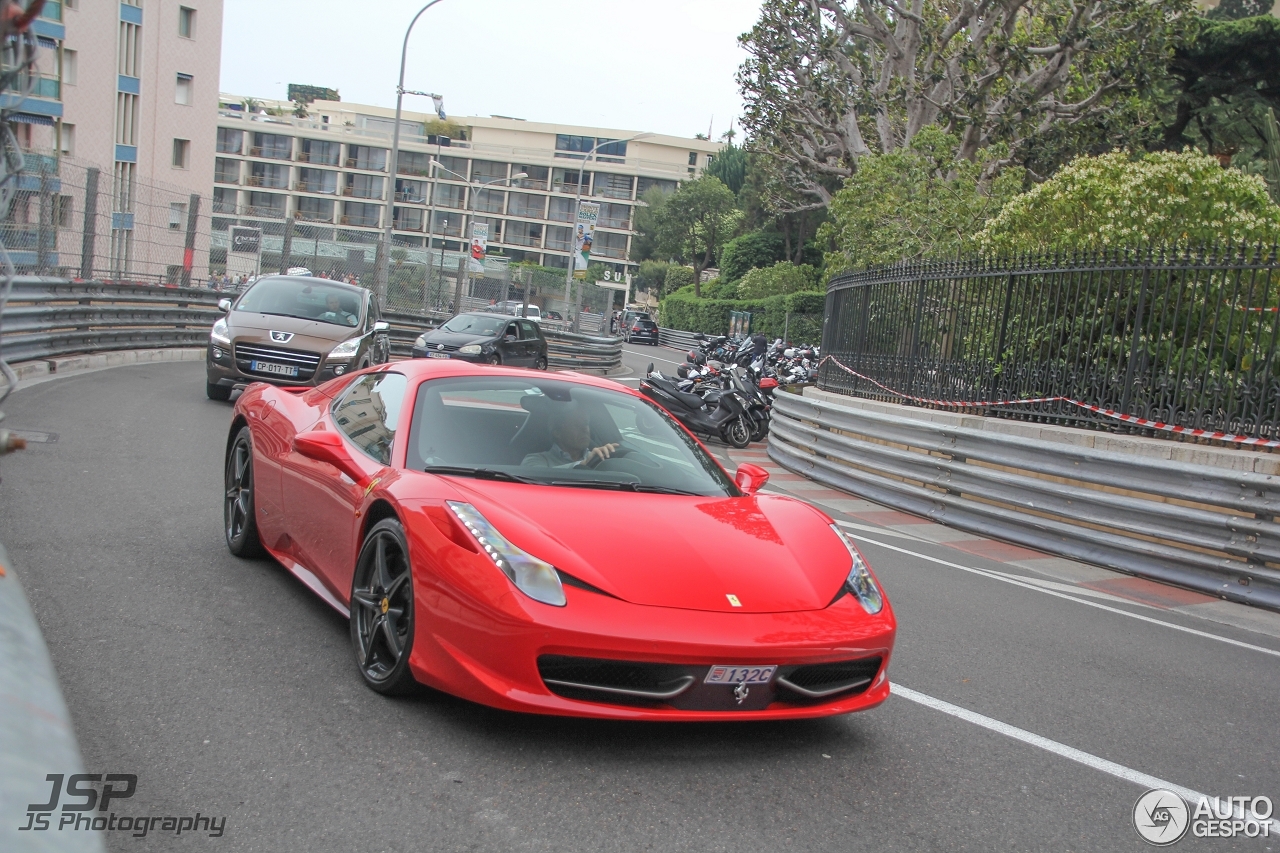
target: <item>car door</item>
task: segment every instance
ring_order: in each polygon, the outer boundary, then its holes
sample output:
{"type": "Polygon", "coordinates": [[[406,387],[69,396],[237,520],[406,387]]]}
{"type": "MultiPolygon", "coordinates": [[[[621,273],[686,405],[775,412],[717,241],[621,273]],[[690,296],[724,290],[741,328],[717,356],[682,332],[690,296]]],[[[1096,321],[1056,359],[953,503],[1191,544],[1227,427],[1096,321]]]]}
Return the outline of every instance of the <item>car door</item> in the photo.
{"type": "Polygon", "coordinates": [[[501,355],[503,364],[513,366],[524,366],[523,344],[521,342],[517,323],[511,320],[500,334],[497,344],[498,350],[501,355]]]}
{"type": "Polygon", "coordinates": [[[542,352],[541,338],[537,325],[531,320],[523,319],[518,321],[521,333],[521,340],[525,353],[525,366],[532,367],[536,366],[537,361],[542,352]]]}
{"type": "MultiPolygon", "coordinates": [[[[282,495],[295,555],[307,567],[317,574],[334,595],[343,601],[347,597],[359,543],[359,520],[355,514],[364,499],[365,488],[328,463],[307,459],[291,449],[282,470],[282,495]]],[[[347,451],[370,479],[390,463],[391,451],[408,382],[403,374],[381,371],[359,377],[335,401],[316,428],[336,429],[347,438],[347,451]]]]}

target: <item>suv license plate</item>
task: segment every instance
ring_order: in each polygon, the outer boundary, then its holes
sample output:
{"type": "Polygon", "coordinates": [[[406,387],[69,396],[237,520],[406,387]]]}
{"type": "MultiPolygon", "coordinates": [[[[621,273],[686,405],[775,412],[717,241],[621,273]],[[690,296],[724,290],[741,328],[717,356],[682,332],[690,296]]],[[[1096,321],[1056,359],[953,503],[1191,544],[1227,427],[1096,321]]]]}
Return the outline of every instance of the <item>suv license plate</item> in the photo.
{"type": "Polygon", "coordinates": [[[252,371],[290,377],[297,377],[298,373],[298,369],[296,366],[284,365],[254,360],[249,364],[252,371]]]}
{"type": "Polygon", "coordinates": [[[746,667],[719,666],[712,666],[703,683],[714,684],[765,684],[770,682],[777,669],[777,665],[746,667]]]}

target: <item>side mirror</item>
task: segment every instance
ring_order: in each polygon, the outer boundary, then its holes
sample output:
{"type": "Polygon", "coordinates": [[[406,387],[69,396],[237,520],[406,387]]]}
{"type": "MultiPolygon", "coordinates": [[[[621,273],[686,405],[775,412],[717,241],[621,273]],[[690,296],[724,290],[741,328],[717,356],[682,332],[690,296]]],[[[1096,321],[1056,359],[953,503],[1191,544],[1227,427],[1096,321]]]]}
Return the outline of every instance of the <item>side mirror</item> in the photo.
{"type": "Polygon", "coordinates": [[[378,333],[384,333],[390,331],[390,326],[389,322],[383,321],[378,321],[373,324],[373,332],[378,333]]]}
{"type": "Polygon", "coordinates": [[[217,305],[218,309],[224,313],[228,313],[231,309],[232,305],[232,301],[226,297],[218,301],[217,305]]]}
{"type": "Polygon", "coordinates": [[[737,486],[748,495],[753,495],[760,491],[768,481],[769,475],[767,471],[759,466],[749,463],[742,463],[737,470],[734,478],[737,486]]]}
{"type": "Polygon", "coordinates": [[[706,335],[700,332],[695,334],[694,338],[699,341],[706,340],[706,335]]]}
{"type": "Polygon", "coordinates": [[[329,431],[313,431],[297,434],[293,441],[293,450],[306,458],[330,464],[359,484],[367,479],[365,472],[358,466],[349,454],[342,438],[338,433],[329,431]]]}
{"type": "Polygon", "coordinates": [[[646,370],[646,375],[650,375],[654,373],[654,368],[655,366],[653,362],[650,362],[646,370]]]}

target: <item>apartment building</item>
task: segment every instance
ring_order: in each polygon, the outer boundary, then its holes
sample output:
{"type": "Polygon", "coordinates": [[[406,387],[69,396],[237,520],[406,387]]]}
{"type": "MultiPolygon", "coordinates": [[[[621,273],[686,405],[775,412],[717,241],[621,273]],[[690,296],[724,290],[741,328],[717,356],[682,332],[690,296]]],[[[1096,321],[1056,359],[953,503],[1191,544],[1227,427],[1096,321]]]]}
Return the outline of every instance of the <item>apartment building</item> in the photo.
{"type": "Polygon", "coordinates": [[[613,129],[557,125],[504,117],[451,118],[456,139],[426,133],[434,114],[403,114],[400,155],[394,168],[389,164],[394,111],[344,102],[317,102],[308,106],[306,119],[293,116],[293,104],[223,95],[217,119],[214,179],[214,267],[218,267],[227,228],[234,223],[262,228],[267,238],[284,233],[286,221],[293,237],[318,243],[375,244],[382,234],[387,193],[394,193],[394,243],[407,249],[460,250],[473,221],[488,224],[490,255],[567,269],[578,196],[601,205],[592,257],[619,273],[628,271],[635,210],[645,192],[655,186],[673,190],[680,181],[699,175],[722,146],[714,142],[613,129]]]}
{"type": "Polygon", "coordinates": [[[87,265],[96,275],[173,277],[174,268],[208,269],[208,234],[203,235],[190,259],[184,259],[188,207],[192,194],[207,198],[212,190],[222,32],[223,0],[48,0],[34,29],[41,45],[40,75],[34,95],[26,100],[17,118],[20,143],[28,153],[28,172],[46,172],[42,191],[55,193],[56,256],[41,265],[70,271],[86,268],[81,251],[91,251],[87,265]],[[98,223],[91,249],[82,239],[84,205],[92,198],[96,184],[98,223]]]}

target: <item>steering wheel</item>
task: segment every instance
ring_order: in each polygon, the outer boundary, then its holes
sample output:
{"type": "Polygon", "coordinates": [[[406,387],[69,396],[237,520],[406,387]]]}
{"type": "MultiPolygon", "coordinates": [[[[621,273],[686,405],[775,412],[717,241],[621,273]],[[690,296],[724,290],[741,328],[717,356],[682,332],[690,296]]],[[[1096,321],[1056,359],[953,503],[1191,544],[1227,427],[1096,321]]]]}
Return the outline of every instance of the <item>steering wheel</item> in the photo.
{"type": "Polygon", "coordinates": [[[596,467],[604,471],[612,471],[624,473],[643,474],[654,471],[661,470],[665,467],[661,461],[646,452],[627,448],[625,453],[620,452],[607,459],[600,461],[596,467]]]}

